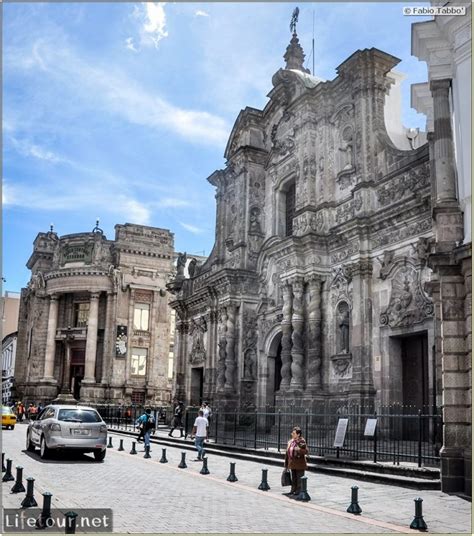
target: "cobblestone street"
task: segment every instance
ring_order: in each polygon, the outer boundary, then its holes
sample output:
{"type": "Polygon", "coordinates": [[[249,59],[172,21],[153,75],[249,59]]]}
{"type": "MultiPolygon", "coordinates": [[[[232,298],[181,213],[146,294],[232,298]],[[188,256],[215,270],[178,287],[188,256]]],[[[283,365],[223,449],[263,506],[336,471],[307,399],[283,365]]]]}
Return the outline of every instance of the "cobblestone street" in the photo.
{"type": "MultiPolygon", "coordinates": [[[[208,462],[210,475],[200,475],[201,463],[192,461],[195,457],[191,451],[186,452],[188,469],[178,469],[182,451],[178,448],[167,448],[168,465],[159,463],[163,447],[152,443],[151,459],[143,459],[143,445],[139,444],[138,455],[130,456],[131,438],[112,434],[114,447],[108,449],[104,463],[94,463],[92,456],[59,456],[44,461],[39,458],[39,450],[32,454],[24,450],[26,425],[18,425],[15,430],[3,432],[3,450],[5,457],[13,459],[13,469],[18,465],[24,467],[24,478],[31,476],[35,478],[35,496],[41,507],[41,492],[48,491],[53,493],[52,507],[61,509],[94,508],[113,508],[114,532],[207,533],[358,533],[417,532],[409,529],[414,513],[414,497],[423,497],[423,514],[430,533],[471,533],[471,504],[455,496],[449,496],[439,491],[417,491],[396,487],[312,473],[308,474],[308,491],[312,500],[307,503],[300,503],[282,496],[287,489],[280,486],[280,468],[268,466],[268,480],[272,490],[264,492],[257,489],[260,482],[262,465],[257,463],[236,461],[236,474],[239,480],[235,483],[226,482],[231,458],[209,455],[208,462]],[[363,512],[359,517],[346,513],[353,485],[359,485],[359,502],[363,512]],[[125,452],[117,451],[120,436],[124,439],[125,452]]],[[[9,493],[12,483],[3,483],[3,504],[5,508],[18,508],[25,494],[13,495],[9,493]]]]}

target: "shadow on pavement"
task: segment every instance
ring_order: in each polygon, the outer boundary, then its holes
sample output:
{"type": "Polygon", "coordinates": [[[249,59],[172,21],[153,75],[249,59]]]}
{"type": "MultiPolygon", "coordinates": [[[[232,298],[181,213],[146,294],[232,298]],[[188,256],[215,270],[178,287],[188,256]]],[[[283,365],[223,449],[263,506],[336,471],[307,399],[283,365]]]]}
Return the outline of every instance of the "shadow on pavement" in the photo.
{"type": "Polygon", "coordinates": [[[40,457],[39,450],[32,452],[28,451],[25,449],[21,451],[32,459],[41,463],[50,464],[52,463],[57,465],[61,464],[62,465],[84,463],[93,464],[99,464],[104,462],[99,462],[94,459],[92,454],[89,455],[81,453],[77,453],[69,451],[58,452],[50,454],[47,459],[43,459],[40,457]]]}

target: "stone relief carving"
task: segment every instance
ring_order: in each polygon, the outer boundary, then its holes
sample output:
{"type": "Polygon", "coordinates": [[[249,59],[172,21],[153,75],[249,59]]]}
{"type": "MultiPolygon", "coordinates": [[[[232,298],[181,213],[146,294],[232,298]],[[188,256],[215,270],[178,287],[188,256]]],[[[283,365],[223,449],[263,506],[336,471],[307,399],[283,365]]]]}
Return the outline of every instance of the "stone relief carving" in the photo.
{"type": "Polygon", "coordinates": [[[335,308],[337,303],[344,300],[350,306],[352,302],[352,291],[349,287],[352,279],[351,269],[348,267],[343,266],[333,269],[333,277],[330,286],[332,308],[335,308]]]}
{"type": "Polygon", "coordinates": [[[337,353],[342,354],[349,353],[350,335],[350,312],[349,305],[345,302],[340,302],[337,308],[337,334],[336,338],[337,346],[337,353]]]}
{"type": "Polygon", "coordinates": [[[257,370],[256,372],[257,365],[256,350],[251,348],[244,352],[244,372],[243,379],[248,380],[256,380],[257,376],[257,370]]]}
{"type": "Polygon", "coordinates": [[[424,165],[410,171],[392,180],[389,184],[378,189],[376,194],[379,205],[383,207],[396,202],[424,187],[429,184],[429,166],[426,162],[424,165]]]}
{"type": "Polygon", "coordinates": [[[308,232],[322,232],[325,226],[324,224],[323,211],[319,211],[316,213],[310,213],[306,212],[300,215],[294,219],[293,228],[293,234],[296,236],[300,236],[308,232]]]}
{"type": "Polygon", "coordinates": [[[383,254],[383,258],[381,262],[381,267],[380,271],[379,276],[380,279],[385,280],[387,277],[393,265],[393,261],[395,253],[394,251],[384,251],[383,254]]]}
{"type": "Polygon", "coordinates": [[[359,251],[360,247],[359,241],[354,241],[348,246],[346,248],[331,255],[331,263],[338,263],[359,251]]]}
{"type": "Polygon", "coordinates": [[[347,354],[343,355],[336,355],[331,357],[331,379],[335,380],[339,380],[350,379],[352,376],[352,358],[351,354],[347,354]]]}
{"type": "Polygon", "coordinates": [[[375,248],[403,240],[411,236],[419,234],[426,231],[431,230],[432,224],[429,218],[422,220],[392,231],[387,231],[376,234],[372,239],[372,247],[375,248]]]}
{"type": "Polygon", "coordinates": [[[198,364],[204,362],[206,358],[206,352],[203,338],[204,334],[207,330],[207,325],[206,321],[204,317],[200,317],[191,321],[189,328],[189,333],[192,338],[192,344],[189,359],[192,364],[198,364]]]}
{"type": "Polygon", "coordinates": [[[396,270],[392,280],[392,287],[390,300],[388,308],[384,311],[380,317],[380,324],[392,327],[406,327],[423,321],[433,316],[433,304],[423,291],[419,273],[412,265],[403,265],[396,270]]]}

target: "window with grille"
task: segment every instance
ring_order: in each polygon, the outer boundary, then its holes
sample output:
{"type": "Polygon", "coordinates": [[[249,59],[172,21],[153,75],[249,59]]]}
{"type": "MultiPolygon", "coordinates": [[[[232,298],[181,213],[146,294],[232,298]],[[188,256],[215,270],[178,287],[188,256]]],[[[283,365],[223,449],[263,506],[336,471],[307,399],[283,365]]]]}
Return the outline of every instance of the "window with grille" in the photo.
{"type": "Polygon", "coordinates": [[[292,236],[293,232],[293,219],[295,215],[295,185],[293,182],[289,187],[286,193],[285,216],[285,236],[292,236]]]}
{"type": "Polygon", "coordinates": [[[89,302],[78,302],[80,303],[75,303],[74,308],[74,327],[86,327],[88,322],[89,310],[90,306],[89,302]]]}
{"type": "Polygon", "coordinates": [[[144,404],[145,402],[145,393],[142,391],[132,391],[131,398],[131,403],[134,404],[144,404]]]}
{"type": "Polygon", "coordinates": [[[138,376],[144,376],[146,372],[146,367],[148,348],[132,348],[131,357],[131,375],[138,376]]]}
{"type": "Polygon", "coordinates": [[[149,330],[149,315],[150,305],[145,303],[136,303],[134,309],[134,330],[147,331],[149,330]]]}

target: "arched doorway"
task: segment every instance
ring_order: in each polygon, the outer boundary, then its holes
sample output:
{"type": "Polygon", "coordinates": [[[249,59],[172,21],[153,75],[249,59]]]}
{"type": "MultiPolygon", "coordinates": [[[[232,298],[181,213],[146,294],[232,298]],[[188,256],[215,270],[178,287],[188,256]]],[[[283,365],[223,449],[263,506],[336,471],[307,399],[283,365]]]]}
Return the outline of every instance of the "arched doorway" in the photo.
{"type": "Polygon", "coordinates": [[[277,332],[271,339],[267,353],[267,370],[268,374],[266,396],[266,406],[275,407],[276,395],[280,388],[281,378],[281,369],[282,365],[281,356],[281,349],[282,351],[281,340],[282,336],[281,332],[277,332]]]}

